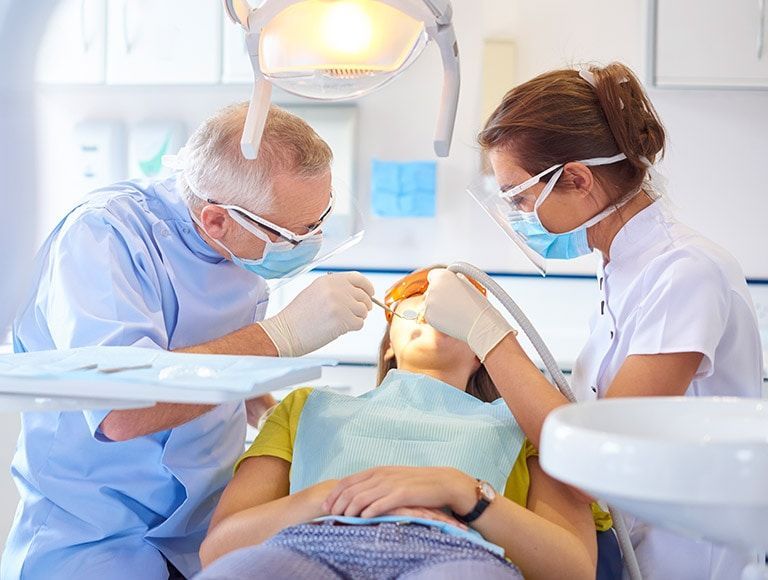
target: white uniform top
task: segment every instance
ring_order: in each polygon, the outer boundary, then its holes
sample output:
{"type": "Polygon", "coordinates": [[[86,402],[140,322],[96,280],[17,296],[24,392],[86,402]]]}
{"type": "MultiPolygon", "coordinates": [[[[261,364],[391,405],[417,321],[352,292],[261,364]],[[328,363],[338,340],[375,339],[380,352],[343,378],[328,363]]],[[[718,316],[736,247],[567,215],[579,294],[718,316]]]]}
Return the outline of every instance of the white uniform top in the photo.
{"type": "MultiPolygon", "coordinates": [[[[756,314],[741,267],[730,254],[675,219],[661,202],[655,202],[628,221],[612,241],[609,263],[598,273],[601,301],[591,321],[591,337],[575,363],[572,381],[575,396],[582,401],[604,397],[627,356],[699,351],[704,357],[686,396],[725,396],[760,397],[762,385],[762,351],[756,314]]],[[[687,539],[633,520],[630,516],[625,516],[645,579],[730,580],[739,576],[749,556],[706,543],[687,539]]]]}

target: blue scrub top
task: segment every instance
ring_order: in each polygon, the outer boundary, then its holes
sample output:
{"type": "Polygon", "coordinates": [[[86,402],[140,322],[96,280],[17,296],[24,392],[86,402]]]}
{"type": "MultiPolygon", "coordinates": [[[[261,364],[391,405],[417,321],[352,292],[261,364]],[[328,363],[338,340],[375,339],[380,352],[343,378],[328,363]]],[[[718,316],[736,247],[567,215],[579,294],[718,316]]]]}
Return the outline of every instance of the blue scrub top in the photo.
{"type": "MultiPolygon", "coordinates": [[[[0,576],[5,580],[20,578],[147,579],[168,578],[166,558],[188,577],[200,570],[198,551],[220,493],[230,478],[232,465],[242,451],[246,425],[243,403],[225,404],[180,427],[125,442],[108,442],[97,428],[109,411],[25,413],[12,472],[22,498],[3,556],[0,576]]],[[[14,345],[17,352],[96,345],[129,345],[171,350],[215,339],[263,318],[269,296],[265,280],[226,261],[208,246],[196,231],[174,178],[154,183],[125,182],[92,193],[60,222],[39,252],[33,287],[14,325],[14,345]]]]}

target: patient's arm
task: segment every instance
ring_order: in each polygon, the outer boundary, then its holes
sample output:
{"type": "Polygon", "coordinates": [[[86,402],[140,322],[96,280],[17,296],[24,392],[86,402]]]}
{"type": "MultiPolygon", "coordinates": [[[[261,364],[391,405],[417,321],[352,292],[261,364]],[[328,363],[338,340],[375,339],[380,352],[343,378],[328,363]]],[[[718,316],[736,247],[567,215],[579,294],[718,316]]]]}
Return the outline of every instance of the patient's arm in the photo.
{"type": "Polygon", "coordinates": [[[233,479],[227,487],[213,516],[207,536],[201,547],[200,558],[204,567],[226,554],[240,548],[261,543],[285,528],[312,520],[328,513],[322,511],[321,504],[335,485],[335,481],[324,482],[289,496],[289,477],[290,463],[282,459],[269,456],[262,456],[245,459],[233,479]]]}
{"type": "Polygon", "coordinates": [[[583,578],[591,580],[595,578],[597,554],[595,525],[589,503],[569,488],[546,475],[540,467],[537,458],[531,457],[528,461],[531,482],[526,509],[504,497],[500,497],[501,501],[494,501],[473,525],[485,538],[504,547],[507,556],[520,567],[525,578],[583,578]]]}
{"type": "MultiPolygon", "coordinates": [[[[500,495],[472,525],[488,540],[504,548],[507,556],[520,567],[526,578],[575,578],[594,579],[596,564],[596,541],[594,524],[589,503],[575,496],[569,488],[549,478],[539,467],[536,458],[530,458],[528,462],[531,479],[527,509],[500,495]]],[[[331,513],[351,516],[376,517],[399,507],[415,505],[436,508],[448,507],[457,513],[469,513],[477,503],[476,479],[455,469],[442,468],[383,467],[368,470],[344,479],[334,489],[323,506],[331,513]]]]}

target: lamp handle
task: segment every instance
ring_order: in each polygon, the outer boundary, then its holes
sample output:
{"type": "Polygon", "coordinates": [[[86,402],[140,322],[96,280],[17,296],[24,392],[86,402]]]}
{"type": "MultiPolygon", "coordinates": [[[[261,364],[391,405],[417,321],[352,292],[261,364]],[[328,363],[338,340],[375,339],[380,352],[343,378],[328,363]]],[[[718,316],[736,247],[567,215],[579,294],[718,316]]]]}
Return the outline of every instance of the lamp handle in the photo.
{"type": "Polygon", "coordinates": [[[458,45],[453,25],[440,26],[435,35],[435,39],[439,47],[443,63],[444,75],[440,109],[434,143],[435,152],[439,158],[449,156],[457,113],[460,88],[460,63],[458,45]]]}
{"type": "Polygon", "coordinates": [[[241,141],[241,151],[246,159],[253,160],[257,158],[260,145],[271,104],[272,84],[268,81],[259,73],[255,71],[254,85],[245,124],[241,141]]]}

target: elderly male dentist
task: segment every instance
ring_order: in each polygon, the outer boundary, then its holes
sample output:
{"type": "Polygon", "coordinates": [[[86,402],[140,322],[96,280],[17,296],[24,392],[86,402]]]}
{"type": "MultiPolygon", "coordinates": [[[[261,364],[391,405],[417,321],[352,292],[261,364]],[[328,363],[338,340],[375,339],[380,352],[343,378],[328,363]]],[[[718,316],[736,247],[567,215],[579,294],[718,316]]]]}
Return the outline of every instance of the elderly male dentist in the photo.
{"type": "MultiPolygon", "coordinates": [[[[257,161],[243,159],[238,145],[247,105],[233,105],[203,123],[187,143],[185,168],[170,179],[149,184],[125,182],[94,192],[70,212],[49,236],[38,257],[35,285],[13,326],[16,352],[98,345],[130,345],[183,352],[300,357],[349,331],[360,329],[370,309],[373,286],[357,272],[326,275],[315,281],[278,315],[263,321],[268,295],[265,278],[278,278],[313,259],[318,250],[323,220],[331,210],[331,150],[304,121],[280,109],[271,109],[257,161]]],[[[232,464],[243,449],[246,411],[243,403],[214,406],[160,403],[150,409],[25,413],[12,471],[22,498],[2,560],[2,579],[134,580],[190,577],[199,570],[198,550],[220,492],[230,477],[232,464]]]]}

